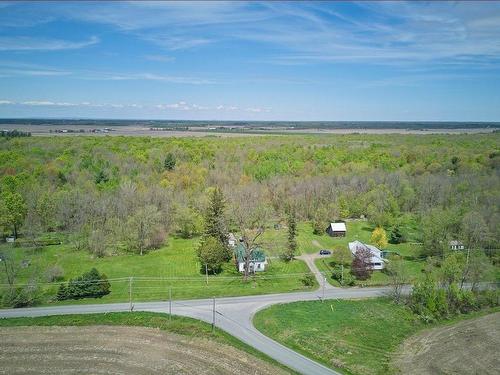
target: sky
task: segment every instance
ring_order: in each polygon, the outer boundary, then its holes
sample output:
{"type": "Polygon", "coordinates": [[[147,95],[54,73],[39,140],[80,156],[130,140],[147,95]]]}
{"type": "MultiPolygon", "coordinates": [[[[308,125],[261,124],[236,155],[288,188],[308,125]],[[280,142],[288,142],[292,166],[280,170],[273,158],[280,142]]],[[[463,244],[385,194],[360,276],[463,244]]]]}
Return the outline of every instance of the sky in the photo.
{"type": "Polygon", "coordinates": [[[371,121],[500,121],[500,2],[242,2],[0,2],[0,118],[31,117],[220,120],[371,121]]]}

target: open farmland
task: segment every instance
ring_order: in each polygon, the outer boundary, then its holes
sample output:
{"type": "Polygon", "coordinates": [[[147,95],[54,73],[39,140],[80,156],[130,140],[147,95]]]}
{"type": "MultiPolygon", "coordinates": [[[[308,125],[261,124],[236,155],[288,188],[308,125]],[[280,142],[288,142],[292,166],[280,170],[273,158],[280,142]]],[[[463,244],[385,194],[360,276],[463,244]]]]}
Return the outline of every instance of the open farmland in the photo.
{"type": "Polygon", "coordinates": [[[498,354],[498,349],[500,345],[500,312],[454,324],[428,330],[411,337],[404,342],[396,356],[395,366],[403,374],[413,375],[430,374],[498,374],[500,367],[500,360],[498,354]]]}
{"type": "Polygon", "coordinates": [[[114,374],[118,373],[141,374],[194,374],[202,370],[204,374],[286,374],[286,372],[231,346],[200,338],[184,336],[151,328],[115,326],[63,327],[35,327],[4,327],[0,329],[0,360],[2,364],[1,372],[10,374],[23,373],[51,374],[58,373],[72,374],[81,373],[84,368],[85,373],[114,374]]]}

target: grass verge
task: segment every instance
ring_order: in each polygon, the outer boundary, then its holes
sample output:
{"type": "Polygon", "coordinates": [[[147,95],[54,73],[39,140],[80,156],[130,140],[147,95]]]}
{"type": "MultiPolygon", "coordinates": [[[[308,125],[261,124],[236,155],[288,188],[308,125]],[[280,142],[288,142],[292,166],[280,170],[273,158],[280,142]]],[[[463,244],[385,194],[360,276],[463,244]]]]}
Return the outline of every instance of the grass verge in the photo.
{"type": "Polygon", "coordinates": [[[482,314],[499,310],[498,308],[461,316],[454,319],[433,325],[423,323],[410,311],[403,306],[395,304],[387,298],[360,300],[339,300],[304,302],[276,305],[257,313],[253,320],[257,329],[275,340],[319,362],[348,374],[386,374],[392,372],[391,363],[394,352],[405,339],[423,329],[435,327],[436,325],[449,324],[461,319],[476,317],[482,314]]]}

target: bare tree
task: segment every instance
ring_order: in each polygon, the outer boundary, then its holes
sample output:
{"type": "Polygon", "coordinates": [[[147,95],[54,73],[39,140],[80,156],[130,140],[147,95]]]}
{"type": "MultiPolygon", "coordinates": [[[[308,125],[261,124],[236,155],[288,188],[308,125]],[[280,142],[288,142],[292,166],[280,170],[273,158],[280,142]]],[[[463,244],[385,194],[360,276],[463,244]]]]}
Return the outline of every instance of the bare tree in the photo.
{"type": "Polygon", "coordinates": [[[265,224],[269,215],[269,211],[258,191],[254,186],[246,186],[239,191],[233,192],[232,201],[232,213],[233,219],[238,228],[241,235],[242,245],[244,249],[244,259],[245,263],[244,270],[244,280],[247,280],[250,272],[250,263],[254,252],[260,245],[260,239],[265,229],[265,224]]]}

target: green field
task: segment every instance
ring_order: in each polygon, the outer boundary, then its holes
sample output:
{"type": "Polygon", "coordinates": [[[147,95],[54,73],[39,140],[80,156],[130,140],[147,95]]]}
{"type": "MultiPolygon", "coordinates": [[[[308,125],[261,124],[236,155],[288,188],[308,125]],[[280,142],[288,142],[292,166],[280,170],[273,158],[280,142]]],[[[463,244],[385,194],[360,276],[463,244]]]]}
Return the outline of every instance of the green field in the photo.
{"type": "MultiPolygon", "coordinates": [[[[49,246],[38,249],[13,248],[9,245],[2,245],[1,249],[14,258],[19,265],[23,260],[29,260],[30,264],[27,268],[20,268],[16,279],[17,283],[26,283],[35,275],[42,290],[41,303],[50,302],[58,287],[57,283],[45,283],[44,276],[47,268],[56,265],[64,270],[66,280],[80,275],[93,267],[106,274],[111,281],[111,293],[100,299],[87,299],[76,301],[80,303],[129,301],[129,285],[131,276],[133,301],[167,300],[171,289],[173,299],[201,298],[285,292],[312,289],[304,286],[300,280],[309,270],[303,261],[295,260],[287,263],[271,256],[267,271],[251,278],[249,282],[243,282],[240,274],[232,263],[225,265],[222,273],[218,275],[206,277],[201,273],[195,250],[199,239],[186,239],[171,237],[168,241],[168,245],[142,256],[129,254],[98,258],[92,257],[87,251],[75,251],[64,245],[49,246]]],[[[3,291],[7,288],[5,276],[2,272],[3,291]]],[[[65,304],[72,301],[64,301],[65,304]]]]}
{"type": "MultiPolygon", "coordinates": [[[[429,326],[419,320],[411,311],[384,298],[364,300],[328,300],[323,303],[319,301],[275,305],[256,314],[254,324],[260,331],[283,344],[330,367],[337,369],[347,374],[386,374],[392,372],[391,365],[392,355],[404,339],[429,326]]],[[[467,314],[468,318],[482,313],[467,314]]]]}
{"type": "MultiPolygon", "coordinates": [[[[41,288],[40,303],[59,303],[52,300],[58,288],[57,283],[46,283],[44,276],[48,268],[57,265],[63,269],[65,281],[76,277],[94,267],[106,274],[111,281],[111,293],[100,299],[87,299],[75,301],[79,303],[112,302],[129,301],[130,276],[132,279],[132,297],[134,301],[166,300],[171,290],[173,299],[201,298],[287,292],[313,289],[318,286],[308,288],[303,286],[301,279],[309,270],[303,261],[295,260],[286,263],[278,258],[286,245],[287,228],[282,227],[276,231],[271,224],[266,230],[262,239],[263,246],[269,258],[269,265],[267,271],[252,277],[250,282],[244,282],[232,263],[225,265],[222,273],[218,275],[209,275],[208,280],[200,271],[200,266],[195,252],[199,239],[185,239],[175,236],[169,238],[166,246],[141,256],[127,253],[100,258],[93,257],[86,251],[77,251],[70,248],[63,240],[63,245],[47,246],[39,249],[29,248],[15,248],[8,244],[1,245],[0,249],[14,258],[16,263],[20,265],[23,260],[29,260],[29,266],[18,270],[16,282],[20,284],[28,283],[34,276],[41,288]]],[[[373,228],[365,221],[351,221],[346,224],[348,229],[346,238],[333,238],[326,235],[313,235],[311,223],[303,222],[298,225],[298,237],[299,253],[316,253],[322,248],[331,249],[346,247],[348,242],[357,239],[368,243],[373,228]]],[[[399,245],[389,245],[387,249],[399,252],[408,257],[407,263],[412,276],[419,277],[422,262],[411,260],[412,256],[417,256],[418,247],[406,243],[399,245]]],[[[390,282],[389,277],[383,272],[375,271],[372,278],[362,283],[369,285],[384,285],[390,282]]],[[[331,276],[331,266],[327,256],[316,261],[318,268],[331,276]]],[[[332,285],[339,286],[330,276],[326,278],[332,285]]],[[[2,283],[6,283],[5,276],[2,272],[2,283]]],[[[64,301],[64,303],[76,303],[73,301],[64,301]]]]}
{"type": "Polygon", "coordinates": [[[213,331],[210,324],[194,319],[183,317],[173,315],[170,320],[167,314],[144,312],[123,313],[117,312],[118,313],[61,315],[31,318],[18,318],[0,319],[0,327],[35,326],[81,326],[102,325],[125,326],[135,326],[156,328],[170,332],[191,337],[203,337],[224,344],[233,346],[263,360],[287,370],[292,374],[296,373],[266,355],[223,331],[217,328],[213,331]]]}

